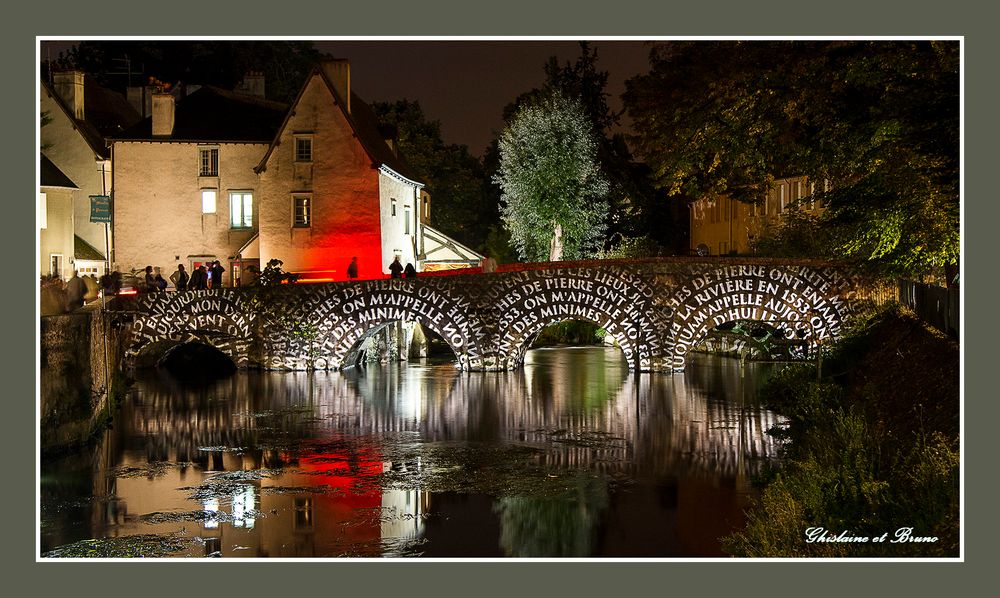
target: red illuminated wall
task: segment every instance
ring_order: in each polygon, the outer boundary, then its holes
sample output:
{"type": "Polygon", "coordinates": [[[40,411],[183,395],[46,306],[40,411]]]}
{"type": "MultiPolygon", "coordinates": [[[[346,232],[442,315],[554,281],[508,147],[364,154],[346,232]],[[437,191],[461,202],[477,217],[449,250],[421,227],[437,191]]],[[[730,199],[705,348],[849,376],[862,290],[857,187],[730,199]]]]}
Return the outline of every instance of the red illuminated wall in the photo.
{"type": "Polygon", "coordinates": [[[282,259],[284,271],[302,273],[302,280],[346,280],[346,270],[353,256],[358,256],[360,278],[381,278],[382,253],[381,249],[378,172],[323,79],[317,75],[308,83],[271,152],[260,175],[260,210],[259,217],[261,265],[273,258],[282,259]],[[312,222],[309,228],[293,228],[292,200],[297,194],[310,196],[312,204],[312,222]],[[308,135],[312,140],[312,163],[295,162],[296,135],[308,135]]]}

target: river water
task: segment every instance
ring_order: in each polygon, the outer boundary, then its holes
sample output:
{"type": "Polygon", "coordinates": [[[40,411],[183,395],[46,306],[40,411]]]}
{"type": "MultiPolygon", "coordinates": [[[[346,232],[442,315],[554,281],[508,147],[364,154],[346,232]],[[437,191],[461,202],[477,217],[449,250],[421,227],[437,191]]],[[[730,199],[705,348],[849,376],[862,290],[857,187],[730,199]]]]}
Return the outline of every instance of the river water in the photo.
{"type": "Polygon", "coordinates": [[[40,549],[43,556],[150,557],[724,557],[718,538],[740,528],[752,489],[750,478],[776,456],[778,444],[765,430],[780,423],[780,417],[755,405],[754,396],[769,367],[708,355],[694,355],[684,374],[631,374],[618,348],[558,348],[529,350],[523,370],[503,373],[459,373],[450,362],[422,361],[336,372],[241,372],[205,386],[187,387],[158,371],[139,372],[133,392],[100,442],[88,452],[42,463],[40,483],[40,549]]]}

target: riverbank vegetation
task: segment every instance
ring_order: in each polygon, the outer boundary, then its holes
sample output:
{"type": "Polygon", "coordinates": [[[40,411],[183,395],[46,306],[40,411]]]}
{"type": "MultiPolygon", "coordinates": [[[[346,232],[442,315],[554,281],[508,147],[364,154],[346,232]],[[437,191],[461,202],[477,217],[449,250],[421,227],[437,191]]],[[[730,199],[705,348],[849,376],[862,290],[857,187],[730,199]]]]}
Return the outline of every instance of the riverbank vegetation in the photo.
{"type": "Polygon", "coordinates": [[[932,329],[904,309],[894,305],[861,320],[827,353],[819,377],[814,363],[788,367],[774,376],[761,391],[763,404],[789,418],[788,426],[772,432],[788,438],[782,466],[762,479],[763,490],[749,511],[745,529],[723,539],[724,548],[730,555],[748,557],[940,557],[959,555],[960,462],[959,455],[959,344],[932,329]]]}

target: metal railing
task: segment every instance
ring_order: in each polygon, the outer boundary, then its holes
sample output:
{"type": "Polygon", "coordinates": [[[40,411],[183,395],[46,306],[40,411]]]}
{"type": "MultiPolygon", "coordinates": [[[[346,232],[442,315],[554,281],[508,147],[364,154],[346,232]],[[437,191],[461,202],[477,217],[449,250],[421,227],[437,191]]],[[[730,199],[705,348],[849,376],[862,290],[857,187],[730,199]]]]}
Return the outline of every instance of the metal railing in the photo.
{"type": "Polygon", "coordinates": [[[899,280],[899,300],[901,304],[911,309],[923,320],[935,328],[958,340],[960,332],[960,310],[961,304],[959,288],[955,287],[949,288],[906,280],[899,280]]]}

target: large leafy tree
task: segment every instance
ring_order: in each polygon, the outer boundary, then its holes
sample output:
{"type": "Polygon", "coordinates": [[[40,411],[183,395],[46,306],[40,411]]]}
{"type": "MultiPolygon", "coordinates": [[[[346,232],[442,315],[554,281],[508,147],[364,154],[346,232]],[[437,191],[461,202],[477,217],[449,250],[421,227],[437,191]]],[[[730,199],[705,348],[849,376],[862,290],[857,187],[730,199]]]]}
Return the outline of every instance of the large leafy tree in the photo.
{"type": "Polygon", "coordinates": [[[628,81],[624,104],[634,123],[636,147],[651,166],[657,183],[671,194],[697,198],[727,194],[747,202],[759,201],[776,176],[805,174],[817,183],[817,190],[827,208],[822,224],[832,234],[838,254],[902,273],[918,272],[931,265],[957,263],[959,248],[959,51],[958,42],[914,41],[735,42],[669,42],[652,51],[650,73],[628,81]]]}
{"type": "Polygon", "coordinates": [[[374,103],[373,107],[383,124],[395,127],[400,153],[426,184],[432,198],[432,224],[444,233],[473,248],[482,251],[489,233],[490,224],[500,219],[495,207],[491,210],[485,198],[485,175],[480,161],[470,154],[465,145],[447,144],[442,140],[439,121],[428,120],[417,101],[401,100],[394,102],[374,103]]]}
{"type": "Polygon", "coordinates": [[[502,219],[520,256],[532,261],[582,258],[592,254],[602,247],[606,227],[608,182],[597,160],[597,141],[593,126],[579,100],[569,99],[557,92],[551,92],[542,98],[519,108],[505,128],[499,140],[499,170],[494,179],[501,189],[502,219]]]}

